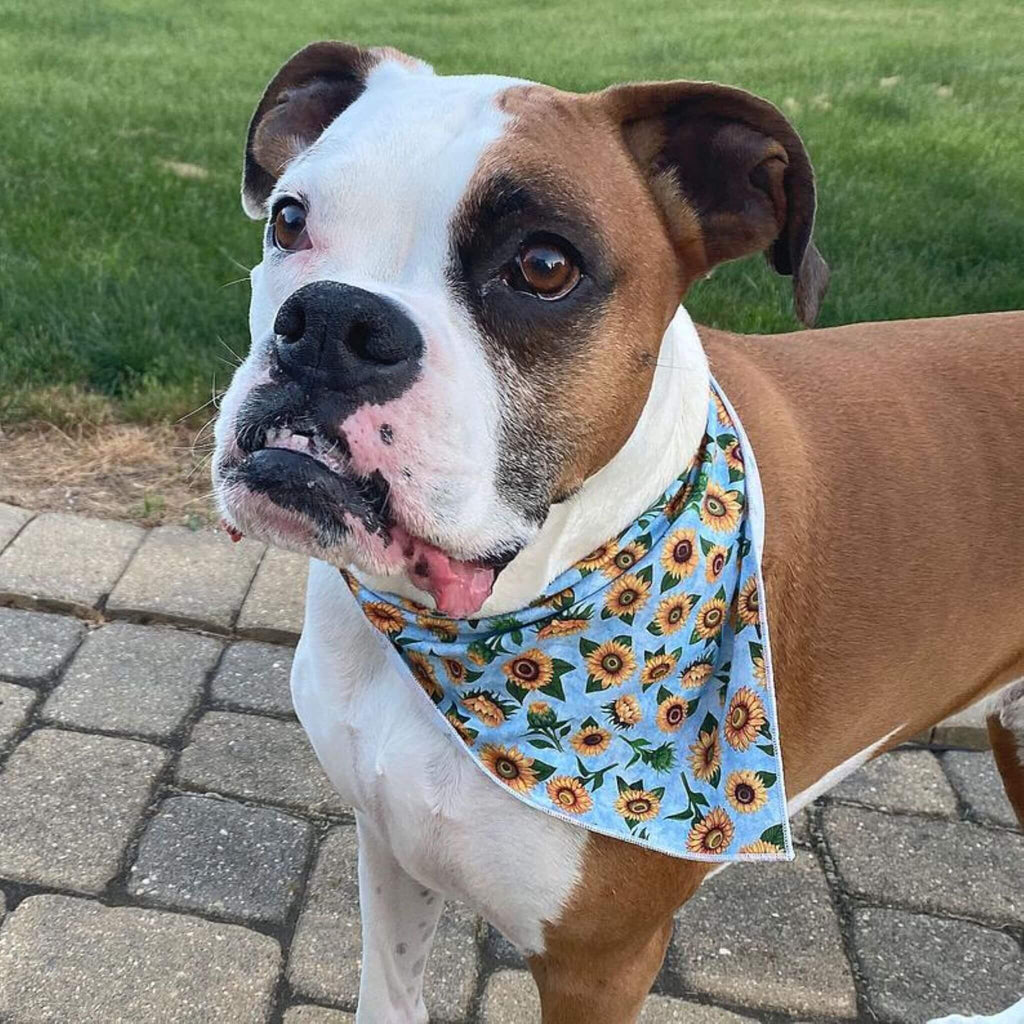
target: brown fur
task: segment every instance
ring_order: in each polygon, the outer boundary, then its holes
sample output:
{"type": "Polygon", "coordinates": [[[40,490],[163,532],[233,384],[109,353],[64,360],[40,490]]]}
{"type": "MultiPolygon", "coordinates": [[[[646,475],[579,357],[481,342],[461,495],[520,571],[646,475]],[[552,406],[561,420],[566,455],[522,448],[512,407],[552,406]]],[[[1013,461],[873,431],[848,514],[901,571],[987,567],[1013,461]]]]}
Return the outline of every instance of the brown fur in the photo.
{"type": "Polygon", "coordinates": [[[1024,830],[1024,739],[1004,726],[997,715],[990,715],[987,720],[987,727],[993,756],[999,770],[1007,796],[1021,826],[1024,830]]]}
{"type": "MultiPolygon", "coordinates": [[[[1024,377],[1024,312],[870,324],[767,337],[700,331],[714,372],[739,413],[757,455],[767,508],[764,570],[771,627],[782,749],[790,797],[810,787],[830,770],[898,727],[892,746],[1024,672],[1024,620],[1019,591],[1024,572],[1024,538],[1016,514],[1024,505],[1024,473],[1010,438],[1024,435],[1024,410],[1018,384],[1024,377]]],[[[543,996],[575,984],[580,1000],[576,1007],[547,996],[544,1024],[601,1021],[627,1024],[661,965],[643,944],[661,934],[674,909],[691,895],[709,868],[591,835],[583,878],[563,916],[548,929],[546,953],[534,967],[543,996]],[[620,997],[595,1017],[588,1012],[586,979],[595,980],[587,963],[593,946],[619,950],[620,997]]],[[[1024,802],[1024,769],[1008,765],[1010,736],[992,735],[1018,815],[1024,802]]]]}

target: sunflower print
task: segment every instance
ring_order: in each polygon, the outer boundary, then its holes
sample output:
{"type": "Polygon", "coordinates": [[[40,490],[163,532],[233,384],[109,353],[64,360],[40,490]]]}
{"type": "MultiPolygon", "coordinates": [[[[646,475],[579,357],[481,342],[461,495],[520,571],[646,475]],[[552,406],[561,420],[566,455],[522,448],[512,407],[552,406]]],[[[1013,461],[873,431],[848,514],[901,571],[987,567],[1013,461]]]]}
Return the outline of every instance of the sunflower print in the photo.
{"type": "Polygon", "coordinates": [[[507,795],[568,821],[678,857],[715,861],[784,859],[791,856],[766,615],[760,570],[761,494],[749,476],[753,453],[728,404],[712,391],[701,446],[674,483],[636,519],[565,571],[525,608],[476,619],[451,619],[424,603],[369,591],[351,569],[343,572],[368,625],[388,641],[406,669],[414,700],[430,700],[451,736],[451,756],[471,757],[507,795]]]}
{"type": "Polygon", "coordinates": [[[533,760],[514,747],[507,748],[500,745],[487,744],[480,749],[480,760],[489,771],[512,790],[524,793],[536,786],[539,780],[533,768],[533,760]]]}
{"type": "Polygon", "coordinates": [[[669,635],[682,628],[685,624],[691,612],[693,603],[692,598],[686,594],[676,594],[665,598],[659,603],[654,619],[654,623],[657,628],[656,632],[660,635],[669,635]]]}
{"type": "Polygon", "coordinates": [[[661,557],[661,565],[666,573],[678,579],[685,579],[693,573],[700,561],[698,547],[697,532],[693,529],[680,529],[671,534],[663,545],[661,557]]]}
{"type": "Polygon", "coordinates": [[[605,609],[608,614],[618,616],[634,615],[641,610],[648,601],[650,596],[650,583],[636,575],[628,574],[621,577],[609,588],[605,601],[605,609]]]}
{"type": "Polygon", "coordinates": [[[537,631],[537,639],[541,640],[553,637],[569,636],[585,632],[590,624],[590,618],[555,618],[537,631]]]}
{"type": "Polygon", "coordinates": [[[583,814],[589,812],[593,806],[593,799],[579,779],[571,776],[558,776],[550,780],[547,784],[547,794],[553,805],[560,811],[575,815],[583,814]]]}
{"type": "Polygon", "coordinates": [[[408,663],[414,677],[424,691],[435,702],[440,700],[443,696],[443,691],[436,674],[434,667],[426,656],[417,652],[411,652],[408,657],[408,663]]]}
{"type": "Polygon", "coordinates": [[[681,686],[688,689],[702,688],[714,674],[715,667],[713,662],[701,660],[690,664],[683,672],[680,679],[681,686]]]}
{"type": "Polygon", "coordinates": [[[464,697],[461,702],[465,709],[480,720],[482,724],[490,728],[496,728],[505,722],[506,718],[503,708],[492,698],[484,694],[477,694],[464,697]]]}
{"type": "Polygon", "coordinates": [[[641,673],[641,681],[643,688],[666,679],[673,673],[678,663],[678,655],[670,654],[656,654],[646,660],[641,673]]]}
{"type": "Polygon", "coordinates": [[[691,769],[694,777],[702,782],[709,782],[721,768],[721,749],[717,730],[700,732],[695,743],[691,745],[691,769]]]}
{"type": "Polygon", "coordinates": [[[570,742],[572,746],[580,755],[588,757],[598,756],[605,753],[608,749],[612,739],[611,733],[602,727],[595,725],[589,725],[581,729],[571,737],[570,742]]]}
{"type": "Polygon", "coordinates": [[[700,513],[701,520],[715,532],[726,533],[734,530],[738,523],[742,508],[738,491],[725,489],[713,483],[709,483],[701,504],[700,513]]]}
{"type": "Polygon", "coordinates": [[[602,572],[615,579],[620,574],[631,570],[647,553],[649,549],[647,544],[641,541],[634,541],[619,548],[609,561],[602,568],[602,572]]]}
{"type": "Polygon", "coordinates": [[[734,837],[735,827],[729,815],[720,807],[715,807],[699,822],[693,826],[687,839],[687,847],[691,852],[708,855],[721,855],[727,850],[734,837]]]}
{"type": "Polygon", "coordinates": [[[736,611],[738,621],[744,625],[755,625],[759,622],[760,610],[760,602],[756,577],[751,577],[740,590],[737,598],[736,611]]]}
{"type": "Polygon", "coordinates": [[[744,814],[755,813],[761,809],[767,801],[767,791],[763,782],[756,773],[749,770],[741,770],[730,773],[725,784],[725,793],[728,801],[736,812],[744,814]]]}
{"type": "Polygon", "coordinates": [[[660,798],[650,791],[635,789],[626,789],[621,792],[615,803],[615,810],[621,817],[639,822],[645,822],[657,817],[660,811],[660,798]]]}
{"type": "Polygon", "coordinates": [[[502,670],[509,680],[525,690],[534,690],[542,688],[551,682],[553,674],[553,666],[552,659],[536,647],[518,655],[513,659],[505,663],[502,670]]]}
{"type": "Polygon", "coordinates": [[[708,640],[717,637],[725,625],[728,612],[725,602],[718,598],[713,598],[698,610],[695,626],[695,632],[701,639],[708,640]]]}
{"type": "Polygon", "coordinates": [[[590,675],[598,681],[603,688],[622,685],[636,670],[636,660],[632,650],[620,642],[614,639],[598,647],[584,659],[590,675]]]}
{"type": "Polygon", "coordinates": [[[380,632],[388,636],[399,633],[405,625],[405,621],[401,613],[389,605],[379,601],[366,602],[362,607],[364,613],[374,627],[380,632]]]}
{"type": "Polygon", "coordinates": [[[707,551],[705,563],[705,579],[710,583],[717,583],[721,578],[729,557],[729,549],[720,545],[714,545],[707,551]]]}
{"type": "Polygon", "coordinates": [[[687,715],[688,703],[684,698],[676,696],[670,696],[659,704],[656,720],[658,728],[663,732],[672,733],[678,732],[686,720],[687,715]]]}
{"type": "Polygon", "coordinates": [[[765,726],[767,719],[765,709],[760,697],[748,687],[743,687],[733,696],[723,722],[723,729],[726,741],[732,747],[738,750],[746,750],[756,739],[761,729],[765,726]]]}

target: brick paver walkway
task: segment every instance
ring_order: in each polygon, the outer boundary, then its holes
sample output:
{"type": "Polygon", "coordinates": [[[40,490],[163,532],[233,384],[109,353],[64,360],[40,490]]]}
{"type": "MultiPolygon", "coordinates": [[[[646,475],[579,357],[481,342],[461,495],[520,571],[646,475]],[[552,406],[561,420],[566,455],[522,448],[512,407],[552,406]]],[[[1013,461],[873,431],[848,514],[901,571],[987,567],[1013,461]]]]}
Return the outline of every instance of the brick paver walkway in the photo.
{"type": "MultiPolygon", "coordinates": [[[[0,960],[0,1022],[34,1024],[340,1023],[354,1019],[360,953],[354,829],[350,813],[326,782],[292,713],[287,686],[292,646],[301,624],[305,560],[246,541],[234,547],[218,533],[169,527],[152,530],[0,505],[0,960]]],[[[798,819],[799,853],[794,865],[737,865],[711,880],[680,913],[666,964],[642,1017],[644,1024],[815,1021],[919,1022],[951,1011],[996,1012],[1024,991],[1024,845],[987,753],[913,748],[893,753],[867,767],[798,819]]],[[[432,1021],[508,1024],[538,1020],[536,997],[517,951],[463,906],[448,907],[426,977],[432,1021]]],[[[959,727],[959,741],[978,738],[959,727]]]]}

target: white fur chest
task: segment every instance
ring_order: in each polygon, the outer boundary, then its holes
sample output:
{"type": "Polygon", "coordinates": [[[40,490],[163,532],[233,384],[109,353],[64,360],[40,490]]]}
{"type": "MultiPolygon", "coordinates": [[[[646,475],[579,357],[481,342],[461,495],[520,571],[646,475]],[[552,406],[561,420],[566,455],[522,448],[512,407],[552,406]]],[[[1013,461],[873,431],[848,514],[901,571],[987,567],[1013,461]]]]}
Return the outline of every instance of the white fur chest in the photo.
{"type": "Polygon", "coordinates": [[[543,923],[556,920],[579,877],[586,832],[523,805],[482,774],[410,679],[402,676],[380,639],[360,613],[338,570],[315,560],[311,564],[305,625],[292,672],[292,693],[296,711],[331,782],[390,849],[403,870],[422,885],[476,906],[519,946],[530,952],[543,950],[543,923]]]}

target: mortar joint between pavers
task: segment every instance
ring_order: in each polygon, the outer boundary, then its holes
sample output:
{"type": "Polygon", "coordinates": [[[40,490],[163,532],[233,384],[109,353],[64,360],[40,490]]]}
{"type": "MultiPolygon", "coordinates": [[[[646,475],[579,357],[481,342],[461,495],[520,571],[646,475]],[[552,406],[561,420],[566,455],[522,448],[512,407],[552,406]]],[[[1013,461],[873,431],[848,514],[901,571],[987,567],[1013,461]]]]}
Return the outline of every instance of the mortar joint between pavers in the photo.
{"type": "Polygon", "coordinates": [[[88,622],[99,622],[103,620],[103,613],[95,607],[64,599],[43,597],[11,591],[1,591],[0,596],[0,606],[32,611],[39,611],[69,615],[88,622]]]}
{"type": "Polygon", "coordinates": [[[254,582],[259,569],[271,548],[270,545],[265,545],[259,557],[256,561],[241,600],[233,611],[230,622],[230,631],[234,632],[237,623],[246,599],[251,591],[254,582]]]}
{"type": "MultiPolygon", "coordinates": [[[[0,544],[0,555],[2,555],[20,536],[30,524],[34,521],[39,512],[29,509],[23,510],[30,513],[28,518],[16,531],[5,544],[0,544]]],[[[22,506],[14,506],[19,508],[22,506]]]]}
{"type": "Polygon", "coordinates": [[[889,818],[913,821],[920,820],[964,824],[993,833],[1019,835],[1020,829],[1004,825],[985,819],[979,819],[966,814],[954,816],[925,811],[910,811],[871,804],[845,797],[837,797],[826,793],[820,799],[825,807],[849,807],[884,815],[889,818]]]}
{"type": "Polygon", "coordinates": [[[891,910],[911,914],[917,917],[926,917],[942,921],[954,921],[973,925],[987,930],[1004,934],[1019,943],[1024,943],[1024,925],[1011,920],[980,917],[887,899],[883,901],[876,897],[871,897],[843,891],[853,910],[891,910]]]}
{"type": "Polygon", "coordinates": [[[866,975],[856,950],[854,938],[853,907],[843,886],[842,879],[835,862],[823,824],[824,803],[815,802],[809,809],[808,829],[811,848],[823,870],[833,909],[838,920],[843,949],[853,979],[857,1008],[857,1020],[877,1020],[878,1016],[871,1004],[868,996],[869,988],[866,975]]]}

